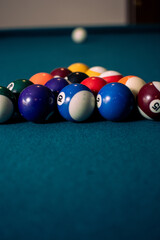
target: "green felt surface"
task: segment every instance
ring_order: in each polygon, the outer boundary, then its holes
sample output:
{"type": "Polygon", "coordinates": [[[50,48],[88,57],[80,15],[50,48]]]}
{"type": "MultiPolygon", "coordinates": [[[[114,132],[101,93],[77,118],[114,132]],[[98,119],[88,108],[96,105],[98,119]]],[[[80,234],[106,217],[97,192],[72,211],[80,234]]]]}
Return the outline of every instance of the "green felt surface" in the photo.
{"type": "MultiPolygon", "coordinates": [[[[48,240],[53,239],[88,240],[107,239],[111,240],[122,239],[133,239],[156,240],[160,239],[160,210],[159,206],[160,198],[160,168],[159,145],[160,122],[137,120],[128,122],[116,123],[105,121],[82,123],[59,122],[46,124],[37,124],[25,122],[21,123],[13,123],[0,125],[0,149],[1,153],[0,162],[0,240],[21,239],[26,240],[31,239],[48,240]]],[[[33,74],[40,71],[50,72],[55,67],[66,67],[72,63],[81,61],[91,66],[100,65],[110,69],[119,71],[125,75],[133,74],[141,77],[147,82],[155,80],[159,81],[160,71],[159,65],[160,59],[160,33],[156,31],[128,32],[116,30],[89,34],[87,42],[80,45],[74,44],[71,40],[69,35],[55,34],[44,34],[36,36],[24,35],[0,36],[0,64],[1,74],[0,85],[6,86],[12,81],[18,78],[28,78],[33,74]]]]}

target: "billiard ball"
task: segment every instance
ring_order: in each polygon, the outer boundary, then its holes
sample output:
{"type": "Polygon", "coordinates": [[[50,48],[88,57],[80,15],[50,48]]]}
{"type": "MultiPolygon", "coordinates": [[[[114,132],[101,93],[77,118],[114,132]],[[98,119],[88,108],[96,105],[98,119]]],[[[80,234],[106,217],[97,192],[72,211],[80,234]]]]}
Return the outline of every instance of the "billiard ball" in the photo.
{"type": "Polygon", "coordinates": [[[99,112],[104,119],[112,121],[123,121],[127,119],[133,110],[135,106],[135,100],[133,95],[129,88],[124,85],[120,83],[116,82],[117,83],[110,83],[105,85],[99,92],[96,99],[99,112]]]}
{"type": "Polygon", "coordinates": [[[85,73],[89,68],[86,64],[82,63],[75,63],[71,64],[68,68],[71,72],[81,72],[85,73]]]}
{"type": "Polygon", "coordinates": [[[9,90],[13,92],[18,102],[18,98],[20,94],[22,91],[23,90],[27,87],[33,84],[34,83],[26,79],[18,79],[10,83],[7,87],[9,90]]]}
{"type": "Polygon", "coordinates": [[[109,70],[111,71],[106,71],[104,72],[100,75],[98,76],[100,77],[107,81],[107,83],[118,82],[122,77],[123,79],[123,75],[120,73],[116,71],[113,71],[109,70]]]}
{"type": "Polygon", "coordinates": [[[64,68],[60,67],[61,68],[56,68],[51,71],[52,78],[55,77],[60,77],[64,78],[68,76],[71,72],[68,68],[64,68]]]}
{"type": "Polygon", "coordinates": [[[74,72],[70,74],[69,74],[67,78],[66,78],[69,82],[70,83],[81,83],[84,79],[88,78],[88,75],[82,72],[74,72]]]}
{"type": "Polygon", "coordinates": [[[4,123],[11,119],[12,115],[13,117],[14,112],[16,99],[14,95],[10,90],[5,87],[0,86],[0,123],[4,123]]]}
{"type": "Polygon", "coordinates": [[[50,118],[54,113],[56,100],[54,95],[50,89],[42,85],[38,84],[34,84],[29,86],[22,91],[19,97],[18,102],[19,111],[24,118],[25,119],[29,121],[37,123],[41,123],[45,122],[50,119],[50,118]]]}
{"type": "Polygon", "coordinates": [[[79,28],[76,28],[72,31],[71,36],[71,40],[72,38],[73,42],[78,43],[82,43],[86,41],[87,37],[87,33],[86,29],[82,27],[77,27],[79,28]]]}
{"type": "Polygon", "coordinates": [[[53,78],[46,83],[45,86],[49,88],[55,95],[57,97],[59,93],[63,88],[69,84],[66,79],[60,77],[57,77],[53,78]]]}
{"type": "Polygon", "coordinates": [[[92,114],[95,108],[95,98],[89,88],[81,84],[70,84],[62,89],[57,98],[57,104],[60,115],[65,119],[69,121],[77,122],[81,122],[87,120],[92,114]]]}
{"type": "Polygon", "coordinates": [[[51,74],[43,72],[39,72],[41,73],[37,73],[35,74],[29,79],[32,83],[37,84],[43,85],[52,78],[54,77],[51,75],[51,74]]]}
{"type": "Polygon", "coordinates": [[[156,81],[154,81],[144,85],[140,90],[137,96],[137,103],[140,114],[145,118],[151,120],[160,120],[160,82],[156,81]]]}
{"type": "Polygon", "coordinates": [[[95,66],[90,68],[86,71],[86,73],[89,77],[96,76],[100,76],[103,72],[107,71],[107,69],[103,67],[99,66],[95,66]]]}
{"type": "Polygon", "coordinates": [[[80,83],[88,87],[92,92],[95,96],[97,95],[101,88],[105,86],[107,83],[105,80],[99,77],[90,77],[85,79],[80,83]]]}
{"type": "Polygon", "coordinates": [[[136,76],[126,76],[122,78],[118,81],[118,82],[123,84],[127,86],[132,92],[135,97],[136,97],[139,91],[146,83],[144,80],[136,76]]]}

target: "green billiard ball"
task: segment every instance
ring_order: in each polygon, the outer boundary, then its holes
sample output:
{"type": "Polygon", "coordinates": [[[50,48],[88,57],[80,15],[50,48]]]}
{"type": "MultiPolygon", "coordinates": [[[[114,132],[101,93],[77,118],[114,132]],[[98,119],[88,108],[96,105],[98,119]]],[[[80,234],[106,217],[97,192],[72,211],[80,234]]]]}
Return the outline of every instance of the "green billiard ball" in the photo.
{"type": "Polygon", "coordinates": [[[26,79],[18,79],[10,83],[7,87],[9,90],[13,92],[16,97],[17,101],[18,99],[18,98],[21,92],[27,87],[33,84],[32,82],[26,79]]]}
{"type": "Polygon", "coordinates": [[[0,123],[4,123],[6,122],[13,116],[15,108],[16,99],[14,95],[10,90],[5,87],[0,86],[0,123]]]}
{"type": "Polygon", "coordinates": [[[18,104],[18,99],[21,92],[27,87],[33,84],[32,82],[26,79],[18,79],[10,83],[7,87],[10,91],[12,91],[16,98],[15,112],[17,116],[15,117],[19,117],[20,113],[19,115],[18,104]]]}

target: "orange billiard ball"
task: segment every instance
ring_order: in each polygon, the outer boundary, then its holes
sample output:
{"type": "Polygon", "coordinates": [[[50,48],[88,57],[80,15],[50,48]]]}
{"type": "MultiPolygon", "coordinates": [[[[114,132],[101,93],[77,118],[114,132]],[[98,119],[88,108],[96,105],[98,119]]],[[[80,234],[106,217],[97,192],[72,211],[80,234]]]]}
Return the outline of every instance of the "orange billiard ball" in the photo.
{"type": "Polygon", "coordinates": [[[47,82],[48,81],[54,77],[51,75],[51,74],[43,72],[39,72],[41,73],[37,73],[32,76],[29,80],[35,84],[38,84],[45,85],[47,82]]]}

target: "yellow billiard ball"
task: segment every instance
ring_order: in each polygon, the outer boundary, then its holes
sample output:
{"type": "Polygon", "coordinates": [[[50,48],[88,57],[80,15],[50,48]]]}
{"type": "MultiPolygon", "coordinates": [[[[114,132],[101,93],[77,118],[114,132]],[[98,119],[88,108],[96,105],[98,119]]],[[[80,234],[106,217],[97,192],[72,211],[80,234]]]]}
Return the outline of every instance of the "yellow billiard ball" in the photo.
{"type": "Polygon", "coordinates": [[[90,68],[86,71],[86,74],[90,77],[100,76],[100,74],[101,74],[106,71],[107,71],[107,69],[103,67],[99,66],[95,66],[90,68]]]}
{"type": "Polygon", "coordinates": [[[81,72],[85,73],[89,68],[86,64],[82,63],[75,63],[71,64],[68,68],[71,72],[81,72]]]}

